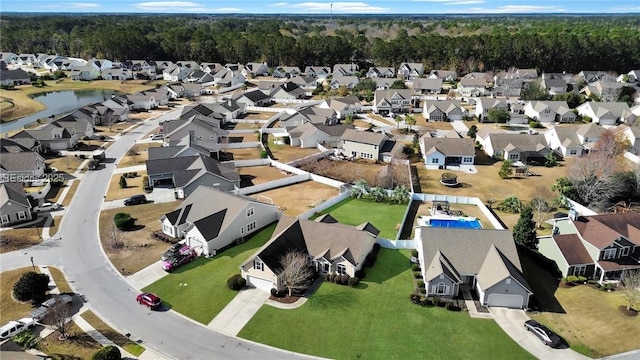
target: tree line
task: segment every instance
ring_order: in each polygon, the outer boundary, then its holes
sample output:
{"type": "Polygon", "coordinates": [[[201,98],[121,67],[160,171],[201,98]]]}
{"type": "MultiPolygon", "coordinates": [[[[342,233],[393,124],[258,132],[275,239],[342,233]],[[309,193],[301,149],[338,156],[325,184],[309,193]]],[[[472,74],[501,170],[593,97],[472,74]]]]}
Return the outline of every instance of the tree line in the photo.
{"type": "Polygon", "coordinates": [[[403,62],[423,63],[426,69],[449,69],[464,73],[472,71],[494,71],[511,67],[532,68],[549,72],[592,70],[609,70],[626,73],[640,64],[640,16],[519,17],[515,16],[451,17],[347,17],[330,20],[325,17],[314,18],[253,16],[139,15],[29,15],[4,14],[0,26],[0,50],[17,53],[46,53],[85,58],[97,57],[121,61],[126,59],[193,60],[198,62],[245,63],[252,61],[266,62],[271,66],[282,65],[303,67],[307,65],[332,65],[336,63],[355,62],[363,66],[397,66],[403,62]]]}

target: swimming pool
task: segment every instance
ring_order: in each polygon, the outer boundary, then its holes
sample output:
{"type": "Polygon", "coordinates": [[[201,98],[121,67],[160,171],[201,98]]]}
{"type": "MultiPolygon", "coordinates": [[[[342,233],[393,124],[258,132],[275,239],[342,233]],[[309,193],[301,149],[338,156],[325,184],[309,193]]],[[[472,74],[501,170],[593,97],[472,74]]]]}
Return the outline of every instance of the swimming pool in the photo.
{"type": "Polygon", "coordinates": [[[422,226],[434,227],[451,228],[474,229],[482,229],[482,225],[478,219],[474,217],[465,217],[435,218],[428,216],[421,216],[418,221],[418,224],[422,226]]]}

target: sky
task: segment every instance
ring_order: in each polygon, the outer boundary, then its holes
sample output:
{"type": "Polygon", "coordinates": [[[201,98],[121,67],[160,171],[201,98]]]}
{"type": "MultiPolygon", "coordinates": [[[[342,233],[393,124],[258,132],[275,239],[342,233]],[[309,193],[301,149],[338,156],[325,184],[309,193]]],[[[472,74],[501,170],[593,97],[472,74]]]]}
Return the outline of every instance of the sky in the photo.
{"type": "Polygon", "coordinates": [[[26,12],[35,13],[39,12],[92,13],[197,13],[220,14],[232,13],[251,14],[412,14],[500,14],[589,13],[594,14],[613,13],[640,13],[640,0],[566,0],[562,1],[536,0],[386,0],[338,1],[322,0],[318,1],[256,0],[204,0],[182,1],[108,0],[97,1],[87,0],[83,1],[47,0],[0,0],[0,15],[4,12],[26,12]]]}

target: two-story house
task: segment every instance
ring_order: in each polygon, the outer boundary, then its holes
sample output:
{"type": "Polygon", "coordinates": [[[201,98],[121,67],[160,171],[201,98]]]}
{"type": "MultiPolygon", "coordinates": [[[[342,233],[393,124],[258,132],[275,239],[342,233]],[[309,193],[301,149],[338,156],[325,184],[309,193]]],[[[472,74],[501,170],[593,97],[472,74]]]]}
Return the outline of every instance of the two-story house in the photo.
{"type": "Polygon", "coordinates": [[[466,111],[457,100],[424,100],[424,106],[423,113],[427,121],[455,121],[462,120],[466,113],[466,111]]]}
{"type": "Polygon", "coordinates": [[[397,158],[402,154],[403,146],[401,142],[392,140],[385,134],[367,131],[358,131],[354,129],[346,129],[340,139],[340,148],[343,155],[350,158],[357,159],[365,159],[375,161],[391,162],[392,158],[397,158]]]}
{"type": "Polygon", "coordinates": [[[376,90],[374,94],[373,112],[385,116],[392,114],[401,114],[411,112],[412,104],[412,95],[410,89],[392,89],[388,90],[376,90]]]}

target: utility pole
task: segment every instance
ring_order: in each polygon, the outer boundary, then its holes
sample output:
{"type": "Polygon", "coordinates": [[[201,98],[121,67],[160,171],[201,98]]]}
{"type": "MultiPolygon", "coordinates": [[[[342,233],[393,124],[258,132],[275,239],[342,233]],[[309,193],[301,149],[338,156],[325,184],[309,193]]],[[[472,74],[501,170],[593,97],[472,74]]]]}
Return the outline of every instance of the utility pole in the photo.
{"type": "Polygon", "coordinates": [[[32,257],[31,255],[30,260],[32,264],[32,267],[34,272],[36,271],[34,261],[33,255],[32,257]]]}
{"type": "Polygon", "coordinates": [[[331,2],[330,7],[330,28],[333,28],[332,19],[332,11],[333,5],[331,2]]]}

